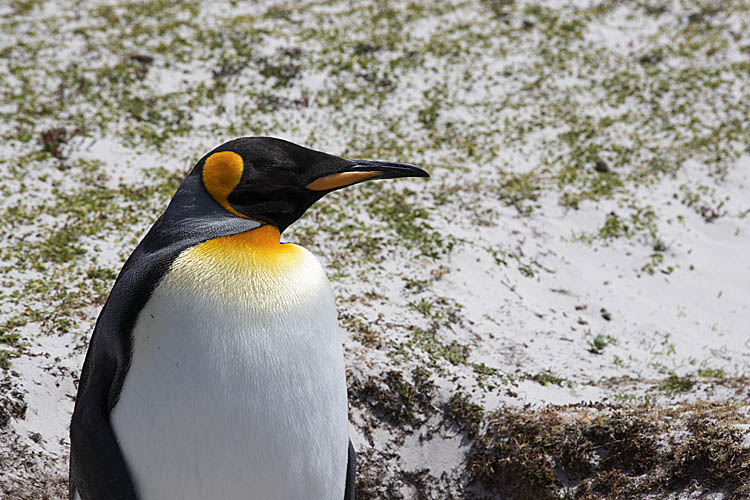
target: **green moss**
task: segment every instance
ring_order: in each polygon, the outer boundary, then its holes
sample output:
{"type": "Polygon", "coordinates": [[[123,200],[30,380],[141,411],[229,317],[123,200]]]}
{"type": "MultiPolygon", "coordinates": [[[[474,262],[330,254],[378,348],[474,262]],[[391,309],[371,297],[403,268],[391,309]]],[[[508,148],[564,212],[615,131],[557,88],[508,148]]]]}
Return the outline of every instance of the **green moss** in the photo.
{"type": "Polygon", "coordinates": [[[410,307],[427,317],[436,318],[436,320],[439,316],[435,303],[432,302],[423,298],[417,302],[413,302],[409,304],[410,307]]]}
{"type": "Polygon", "coordinates": [[[675,374],[670,374],[669,377],[657,386],[659,390],[672,393],[678,393],[690,391],[695,384],[694,380],[688,376],[681,377],[675,374]]]}
{"type": "Polygon", "coordinates": [[[530,215],[540,194],[541,190],[538,177],[532,173],[527,173],[523,174],[514,174],[506,176],[501,182],[499,189],[499,197],[506,205],[515,207],[519,215],[530,215]]]}
{"type": "Polygon", "coordinates": [[[698,376],[700,377],[709,378],[722,379],[726,377],[726,373],[721,369],[707,368],[703,368],[698,370],[698,376]]]}
{"type": "Polygon", "coordinates": [[[7,370],[11,367],[11,359],[19,356],[24,352],[25,347],[21,342],[21,335],[13,332],[16,328],[27,325],[28,319],[25,315],[17,315],[6,320],[0,327],[0,369],[7,370]]]}
{"type": "Polygon", "coordinates": [[[543,372],[538,373],[534,374],[525,373],[522,378],[523,379],[533,380],[543,386],[546,386],[550,384],[561,386],[571,387],[572,383],[565,378],[555,376],[549,373],[543,372]]]}
{"type": "Polygon", "coordinates": [[[589,352],[596,354],[602,354],[604,350],[608,345],[616,343],[615,339],[608,335],[597,334],[593,340],[587,341],[589,348],[589,352]]]}
{"type": "Polygon", "coordinates": [[[468,346],[460,344],[456,341],[452,341],[447,344],[440,341],[434,329],[426,330],[415,328],[411,335],[411,342],[413,346],[418,348],[425,352],[433,363],[440,359],[444,359],[453,365],[466,364],[468,355],[470,351],[468,346]]]}
{"type": "Polygon", "coordinates": [[[363,189],[370,192],[377,190],[367,201],[367,209],[373,217],[382,220],[388,229],[392,230],[398,237],[399,246],[418,249],[425,256],[436,259],[450,252],[457,241],[453,236],[434,229],[428,221],[428,210],[409,201],[412,196],[417,193],[405,188],[400,191],[382,190],[378,187],[364,187],[363,189]]]}
{"type": "Polygon", "coordinates": [[[612,212],[608,214],[607,213],[604,224],[599,231],[599,236],[604,239],[613,238],[617,238],[628,234],[629,229],[627,225],[623,223],[616,213],[612,212]]]}

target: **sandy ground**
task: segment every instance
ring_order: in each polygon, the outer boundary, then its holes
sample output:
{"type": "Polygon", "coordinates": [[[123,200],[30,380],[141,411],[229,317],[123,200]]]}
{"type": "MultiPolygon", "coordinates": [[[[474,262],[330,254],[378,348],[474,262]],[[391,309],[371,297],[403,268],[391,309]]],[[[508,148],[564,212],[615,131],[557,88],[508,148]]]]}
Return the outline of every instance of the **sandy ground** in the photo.
{"type": "Polygon", "coordinates": [[[360,454],[360,498],[750,498],[750,148],[750,5],[746,2],[535,2],[504,0],[477,2],[231,2],[227,3],[14,1],[0,7],[0,161],[2,286],[0,290],[0,497],[5,498],[65,498],[69,424],[82,360],[96,316],[123,261],[165,205],[188,169],[209,149],[237,135],[272,135],[347,157],[408,161],[430,170],[431,179],[366,184],[326,197],[283,235],[315,252],[328,271],[338,300],[349,378],[351,436],[360,454]]]}

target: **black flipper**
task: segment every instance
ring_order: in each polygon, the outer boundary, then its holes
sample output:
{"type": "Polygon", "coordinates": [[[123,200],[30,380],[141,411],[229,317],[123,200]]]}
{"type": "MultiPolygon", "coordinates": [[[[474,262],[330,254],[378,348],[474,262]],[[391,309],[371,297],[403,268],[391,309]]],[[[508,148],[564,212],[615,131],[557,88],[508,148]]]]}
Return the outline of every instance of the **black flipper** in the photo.
{"type": "Polygon", "coordinates": [[[348,450],[348,457],[345,492],[344,500],[355,500],[355,490],[356,468],[356,453],[350,439],[348,450]]]}
{"type": "Polygon", "coordinates": [[[133,328],[140,312],[174,260],[185,250],[209,239],[240,233],[259,227],[260,223],[232,215],[212,199],[203,186],[200,176],[205,157],[182,184],[165,212],[157,221],[125,263],[99,316],[94,330],[81,374],[75,408],[71,423],[71,442],[69,494],[72,499],[77,491],[82,500],[138,500],[135,488],[110,423],[110,412],[116,404],[130,363],[133,328]]]}

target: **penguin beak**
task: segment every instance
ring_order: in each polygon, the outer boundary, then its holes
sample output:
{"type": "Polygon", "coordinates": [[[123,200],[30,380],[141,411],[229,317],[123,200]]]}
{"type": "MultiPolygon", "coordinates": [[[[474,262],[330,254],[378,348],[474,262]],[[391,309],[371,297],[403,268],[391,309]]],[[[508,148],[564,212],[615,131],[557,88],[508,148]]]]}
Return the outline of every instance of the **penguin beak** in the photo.
{"type": "Polygon", "coordinates": [[[306,185],[307,189],[314,191],[329,191],[341,188],[372,179],[385,179],[405,177],[430,177],[425,170],[410,164],[367,160],[350,160],[345,167],[337,172],[319,177],[306,185]]]}

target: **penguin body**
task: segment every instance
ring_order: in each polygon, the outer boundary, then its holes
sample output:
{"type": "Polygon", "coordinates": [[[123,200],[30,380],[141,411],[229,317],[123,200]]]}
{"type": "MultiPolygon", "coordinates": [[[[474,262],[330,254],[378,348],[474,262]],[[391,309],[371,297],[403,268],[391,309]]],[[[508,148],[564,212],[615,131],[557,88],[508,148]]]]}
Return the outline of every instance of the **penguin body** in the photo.
{"type": "Polygon", "coordinates": [[[112,427],[144,499],[186,500],[215,498],[245,500],[250,490],[258,499],[344,498],[348,442],[347,404],[343,357],[332,291],[315,256],[295,244],[263,243],[263,233],[275,231],[265,226],[253,231],[207,241],[182,253],[173,263],[140,314],[133,331],[132,363],[111,416],[112,427]]]}
{"type": "Polygon", "coordinates": [[[343,354],[332,290],[316,257],[300,246],[280,242],[280,233],[315,201],[332,190],[375,177],[427,176],[423,171],[409,165],[345,160],[272,138],[243,138],[224,144],[201,159],[174,196],[172,202],[126,262],[97,321],[82,372],[71,429],[70,499],[92,500],[318,499],[325,500],[353,499],[355,458],[348,436],[348,418],[343,354]]]}

